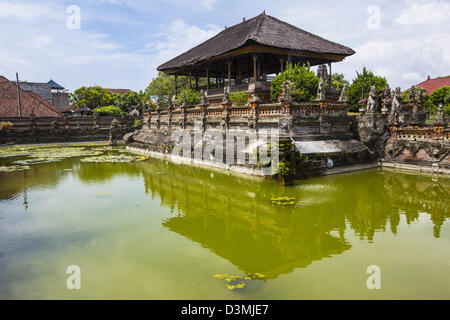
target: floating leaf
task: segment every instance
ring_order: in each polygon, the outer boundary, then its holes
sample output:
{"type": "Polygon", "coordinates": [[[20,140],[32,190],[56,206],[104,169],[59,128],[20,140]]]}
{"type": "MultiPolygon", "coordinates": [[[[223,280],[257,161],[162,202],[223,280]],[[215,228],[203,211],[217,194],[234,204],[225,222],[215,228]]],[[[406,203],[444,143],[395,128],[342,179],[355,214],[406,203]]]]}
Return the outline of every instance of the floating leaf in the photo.
{"type": "Polygon", "coordinates": [[[11,166],[0,166],[0,172],[13,172],[18,171],[29,170],[30,168],[29,166],[21,165],[13,165],[11,166]]]}
{"type": "Polygon", "coordinates": [[[214,278],[221,280],[224,279],[224,275],[220,274],[216,274],[215,273],[214,278]]]}
{"type": "Polygon", "coordinates": [[[143,161],[148,159],[148,157],[144,156],[130,156],[120,155],[116,156],[112,155],[107,155],[109,156],[99,156],[82,159],[80,160],[81,162],[94,163],[121,163],[134,162],[143,161]]]}

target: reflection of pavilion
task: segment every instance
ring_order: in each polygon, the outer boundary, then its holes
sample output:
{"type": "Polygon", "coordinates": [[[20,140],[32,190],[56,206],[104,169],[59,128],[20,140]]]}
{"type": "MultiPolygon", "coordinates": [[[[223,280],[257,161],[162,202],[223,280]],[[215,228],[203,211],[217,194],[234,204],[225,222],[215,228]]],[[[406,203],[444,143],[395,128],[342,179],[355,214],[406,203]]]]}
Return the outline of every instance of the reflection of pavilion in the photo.
{"type": "Polygon", "coordinates": [[[314,261],[336,254],[340,254],[351,247],[343,238],[342,233],[345,227],[344,215],[335,215],[329,210],[300,214],[292,208],[282,208],[271,204],[270,198],[280,191],[272,183],[258,182],[217,173],[211,179],[209,171],[188,167],[182,167],[157,161],[140,164],[144,167],[146,188],[154,195],[158,194],[163,204],[173,208],[178,208],[178,216],[164,220],[163,226],[200,244],[232,263],[245,272],[261,272],[269,278],[276,278],[281,274],[290,273],[296,268],[305,267],[314,261]],[[341,230],[341,236],[332,236],[329,232],[337,229],[341,230]]]}
{"type": "Polygon", "coordinates": [[[146,192],[161,199],[161,203],[179,214],[164,221],[162,226],[202,245],[246,272],[260,272],[272,278],[291,272],[296,268],[306,267],[314,261],[342,253],[351,247],[343,235],[348,225],[362,239],[373,241],[375,232],[386,232],[388,225],[393,233],[397,233],[400,216],[404,214],[408,223],[416,218],[419,212],[429,213],[434,224],[434,234],[438,238],[441,225],[450,214],[445,211],[448,206],[448,181],[433,182],[431,178],[386,173],[374,175],[372,171],[325,180],[322,184],[330,187],[326,193],[316,194],[311,190],[302,192],[295,188],[282,188],[269,181],[257,181],[216,173],[199,168],[177,165],[160,161],[149,161],[139,164],[143,170],[146,192]],[[306,203],[314,198],[310,205],[295,208],[272,206],[269,198],[283,195],[297,197],[306,203]],[[343,200],[348,194],[352,200],[343,200]]]}

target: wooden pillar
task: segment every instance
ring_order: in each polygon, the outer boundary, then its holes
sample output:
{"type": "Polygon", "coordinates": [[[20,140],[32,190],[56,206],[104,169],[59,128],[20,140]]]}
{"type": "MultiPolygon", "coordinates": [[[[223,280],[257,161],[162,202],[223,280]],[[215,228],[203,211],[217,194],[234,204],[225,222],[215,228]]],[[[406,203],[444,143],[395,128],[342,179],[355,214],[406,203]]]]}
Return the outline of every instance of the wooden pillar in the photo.
{"type": "Polygon", "coordinates": [[[174,86],[175,96],[179,95],[178,94],[177,79],[178,76],[176,74],[174,77],[174,86]]]}
{"type": "Polygon", "coordinates": [[[254,73],[253,71],[254,77],[254,78],[255,84],[258,78],[257,62],[257,58],[258,58],[256,54],[254,54],[253,56],[252,54],[253,61],[253,65],[254,73]]]}
{"type": "Polygon", "coordinates": [[[331,87],[332,83],[332,68],[331,63],[332,62],[328,63],[330,75],[329,73],[329,84],[331,87]]]}
{"type": "Polygon", "coordinates": [[[198,92],[199,86],[199,78],[197,74],[195,77],[195,88],[198,92]]]}
{"type": "Polygon", "coordinates": [[[285,60],[286,60],[284,56],[279,56],[280,66],[280,72],[283,73],[284,71],[284,66],[285,60]]]}
{"type": "Polygon", "coordinates": [[[192,89],[192,78],[190,74],[189,75],[189,89],[192,89]]]}
{"type": "Polygon", "coordinates": [[[228,88],[230,91],[231,87],[231,69],[232,61],[230,58],[227,62],[228,72],[228,88]]]}
{"type": "Polygon", "coordinates": [[[208,91],[210,84],[209,69],[210,68],[207,68],[206,71],[207,81],[206,88],[208,91]]]}

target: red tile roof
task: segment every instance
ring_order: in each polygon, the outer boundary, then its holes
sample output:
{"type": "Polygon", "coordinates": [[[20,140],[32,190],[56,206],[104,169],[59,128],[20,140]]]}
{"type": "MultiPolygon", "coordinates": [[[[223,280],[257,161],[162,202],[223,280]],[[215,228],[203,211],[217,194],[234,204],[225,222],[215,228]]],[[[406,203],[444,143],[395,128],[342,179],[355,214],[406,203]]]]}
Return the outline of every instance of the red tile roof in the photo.
{"type": "MultiPolygon", "coordinates": [[[[29,117],[33,110],[36,117],[60,117],[62,115],[58,108],[37,94],[30,91],[25,91],[21,89],[20,94],[22,110],[22,116],[29,117]]],[[[2,76],[0,76],[0,117],[18,117],[19,115],[17,97],[17,85],[2,76]]]]}
{"type": "Polygon", "coordinates": [[[429,95],[434,91],[444,86],[450,86],[450,76],[446,76],[448,77],[443,77],[432,79],[428,79],[425,81],[421,83],[416,85],[416,87],[419,87],[425,90],[426,90],[427,94],[429,95]]]}

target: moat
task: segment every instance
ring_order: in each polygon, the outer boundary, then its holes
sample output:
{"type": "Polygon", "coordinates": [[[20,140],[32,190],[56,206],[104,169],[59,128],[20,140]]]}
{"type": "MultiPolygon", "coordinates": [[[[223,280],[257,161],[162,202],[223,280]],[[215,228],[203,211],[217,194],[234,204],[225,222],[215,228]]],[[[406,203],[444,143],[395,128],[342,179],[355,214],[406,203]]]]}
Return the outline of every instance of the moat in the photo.
{"type": "MultiPolygon", "coordinates": [[[[75,155],[56,162],[33,163],[28,170],[0,172],[0,299],[352,299],[450,299],[450,196],[450,178],[443,176],[423,175],[378,169],[298,181],[294,187],[279,186],[272,180],[231,174],[151,159],[145,161],[122,163],[83,162],[75,155]],[[81,268],[81,290],[67,290],[66,285],[66,268],[75,264],[81,268]],[[381,290],[368,290],[366,270],[372,264],[381,268],[381,290]],[[241,278],[245,286],[229,286],[236,283],[241,278]]],[[[2,167],[9,164],[9,158],[0,159],[2,167]]]]}

